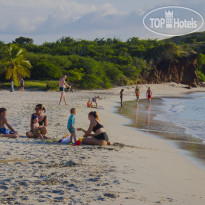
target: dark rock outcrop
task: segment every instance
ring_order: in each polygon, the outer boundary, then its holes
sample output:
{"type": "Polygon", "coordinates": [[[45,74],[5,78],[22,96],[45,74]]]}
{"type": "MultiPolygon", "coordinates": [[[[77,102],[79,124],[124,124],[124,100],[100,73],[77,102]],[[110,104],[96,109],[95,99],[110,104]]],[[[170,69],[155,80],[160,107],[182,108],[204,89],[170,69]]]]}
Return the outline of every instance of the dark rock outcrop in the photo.
{"type": "Polygon", "coordinates": [[[199,82],[196,70],[197,66],[197,57],[198,57],[197,53],[191,52],[193,53],[188,53],[184,54],[177,58],[173,59],[169,59],[163,58],[154,64],[152,69],[147,79],[148,84],[149,83],[156,83],[173,82],[185,84],[195,87],[197,86],[199,82]]]}

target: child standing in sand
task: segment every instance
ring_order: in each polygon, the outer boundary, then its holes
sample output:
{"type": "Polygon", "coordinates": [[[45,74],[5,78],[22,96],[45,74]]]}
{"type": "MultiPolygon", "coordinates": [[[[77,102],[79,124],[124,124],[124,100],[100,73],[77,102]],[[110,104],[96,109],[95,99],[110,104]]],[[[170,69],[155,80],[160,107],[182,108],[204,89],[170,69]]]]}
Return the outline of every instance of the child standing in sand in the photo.
{"type": "Polygon", "coordinates": [[[76,108],[72,108],[70,111],[70,115],[71,114],[68,120],[68,122],[67,127],[70,133],[71,133],[70,140],[71,144],[73,142],[73,138],[75,143],[76,141],[76,137],[75,122],[75,116],[77,112],[76,108]]]}
{"type": "Polygon", "coordinates": [[[152,93],[151,89],[150,88],[149,86],[146,94],[146,95],[148,98],[148,102],[151,103],[152,93]]]}
{"type": "Polygon", "coordinates": [[[3,137],[9,137],[14,138],[18,137],[18,134],[12,127],[8,122],[6,118],[7,114],[7,109],[5,108],[0,108],[0,136],[3,137]],[[6,129],[5,126],[6,125],[10,130],[6,129]]]}
{"type": "Polygon", "coordinates": [[[123,97],[124,93],[123,95],[124,89],[121,89],[120,94],[121,103],[121,107],[123,107],[123,97]]]}

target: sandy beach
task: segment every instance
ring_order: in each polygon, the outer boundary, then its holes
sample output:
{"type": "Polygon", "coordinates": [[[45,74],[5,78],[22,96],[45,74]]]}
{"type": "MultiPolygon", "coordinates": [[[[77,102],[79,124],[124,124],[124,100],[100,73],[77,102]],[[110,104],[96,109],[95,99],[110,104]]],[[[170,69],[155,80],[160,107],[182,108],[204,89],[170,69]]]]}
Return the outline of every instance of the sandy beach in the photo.
{"type": "MultiPolygon", "coordinates": [[[[178,150],[173,147],[165,140],[159,139],[147,134],[140,132],[136,129],[124,125],[129,123],[128,119],[113,112],[119,101],[119,94],[121,87],[108,90],[90,91],[79,91],[72,93],[66,93],[69,105],[58,106],[60,92],[52,92],[30,91],[9,93],[9,91],[0,91],[0,107],[6,107],[8,110],[8,120],[19,133],[20,137],[16,139],[0,138],[0,204],[98,204],[131,205],[140,204],[152,205],[156,204],[191,205],[205,205],[205,171],[196,166],[189,160],[180,154],[178,150]],[[98,109],[99,114],[111,141],[116,144],[104,147],[92,146],[72,146],[55,143],[48,143],[42,140],[30,139],[26,138],[25,134],[29,129],[30,116],[34,111],[35,104],[41,103],[46,107],[48,119],[48,136],[54,138],[61,138],[68,133],[66,127],[70,108],[73,107],[77,108],[76,127],[88,128],[89,123],[87,115],[91,109],[86,108],[87,99],[99,94],[103,99],[99,101],[99,105],[104,107],[104,110],[98,109]]],[[[166,96],[179,96],[190,90],[184,88],[184,85],[172,83],[157,85],[150,85],[153,92],[153,96],[159,97],[166,96]]],[[[135,100],[134,89],[130,87],[125,87],[125,93],[124,100],[135,100]]],[[[145,98],[145,92],[147,89],[148,85],[141,85],[141,98],[145,98]]],[[[204,91],[204,88],[195,88],[190,91],[204,91]]],[[[82,137],[82,133],[78,132],[78,137],[82,137]]]]}

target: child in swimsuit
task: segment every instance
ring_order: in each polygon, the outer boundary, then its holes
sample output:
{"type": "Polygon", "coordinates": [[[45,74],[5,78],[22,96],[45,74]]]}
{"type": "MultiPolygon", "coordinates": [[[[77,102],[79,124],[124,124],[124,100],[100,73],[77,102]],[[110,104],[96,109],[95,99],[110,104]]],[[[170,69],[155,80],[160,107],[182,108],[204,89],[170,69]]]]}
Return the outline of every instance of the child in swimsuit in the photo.
{"type": "Polygon", "coordinates": [[[39,120],[37,116],[36,115],[34,119],[33,119],[31,127],[32,127],[31,130],[34,134],[37,133],[39,133],[40,135],[41,131],[39,125],[39,120]]]}
{"type": "Polygon", "coordinates": [[[92,107],[92,100],[89,99],[87,103],[87,107],[90,108],[92,107]]]}
{"type": "Polygon", "coordinates": [[[41,122],[39,121],[39,117],[37,115],[33,114],[32,115],[31,128],[31,132],[37,137],[35,138],[47,139],[45,130],[45,126],[43,126],[43,124],[45,121],[47,117],[45,116],[41,122]]]}
{"type": "Polygon", "coordinates": [[[18,134],[8,122],[6,118],[7,114],[7,109],[5,108],[0,108],[0,136],[5,137],[9,137],[14,138],[18,137],[18,134]],[[6,129],[5,126],[6,125],[9,129],[6,129]]]}
{"type": "Polygon", "coordinates": [[[151,103],[152,92],[149,86],[146,94],[146,95],[148,98],[148,102],[151,103]]]}
{"type": "Polygon", "coordinates": [[[75,122],[75,116],[77,112],[75,108],[73,108],[70,110],[70,114],[71,114],[68,120],[68,122],[67,127],[70,133],[71,133],[70,140],[71,144],[73,142],[73,138],[75,143],[76,141],[76,137],[75,122]]]}

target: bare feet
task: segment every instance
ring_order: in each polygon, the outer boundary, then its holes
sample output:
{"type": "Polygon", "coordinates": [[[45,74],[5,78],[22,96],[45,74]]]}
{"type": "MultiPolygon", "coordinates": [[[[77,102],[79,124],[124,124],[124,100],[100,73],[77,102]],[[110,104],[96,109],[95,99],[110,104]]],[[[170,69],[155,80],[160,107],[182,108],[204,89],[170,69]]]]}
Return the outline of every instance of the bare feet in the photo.
{"type": "Polygon", "coordinates": [[[6,137],[13,138],[17,138],[18,136],[18,134],[14,133],[16,134],[0,134],[0,137],[6,137]]]}
{"type": "Polygon", "coordinates": [[[42,136],[43,139],[51,139],[51,138],[46,136],[42,136]]]}

